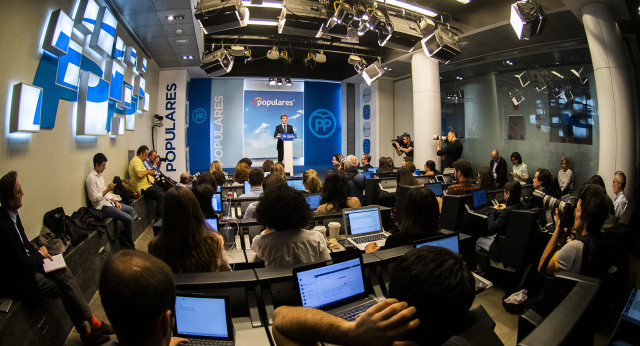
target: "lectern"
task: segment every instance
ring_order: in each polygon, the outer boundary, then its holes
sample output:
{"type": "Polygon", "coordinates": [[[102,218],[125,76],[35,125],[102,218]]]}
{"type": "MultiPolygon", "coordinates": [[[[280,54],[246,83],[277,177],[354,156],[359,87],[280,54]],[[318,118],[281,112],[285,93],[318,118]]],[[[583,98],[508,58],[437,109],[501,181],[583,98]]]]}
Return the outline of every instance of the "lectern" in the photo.
{"type": "Polygon", "coordinates": [[[293,177],[293,147],[292,149],[293,140],[298,136],[295,134],[280,134],[280,139],[282,139],[283,143],[284,154],[283,161],[285,168],[285,172],[288,172],[293,177]]]}

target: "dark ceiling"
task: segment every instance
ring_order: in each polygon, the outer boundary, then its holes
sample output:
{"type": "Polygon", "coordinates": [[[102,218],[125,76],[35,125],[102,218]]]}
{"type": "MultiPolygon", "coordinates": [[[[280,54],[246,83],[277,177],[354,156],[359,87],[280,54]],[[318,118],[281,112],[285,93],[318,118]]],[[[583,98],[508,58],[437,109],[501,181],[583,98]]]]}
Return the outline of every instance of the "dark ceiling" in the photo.
{"type": "MultiPolygon", "coordinates": [[[[255,25],[203,35],[198,21],[193,18],[202,4],[192,0],[106,0],[111,9],[135,39],[139,41],[144,51],[162,68],[198,67],[201,63],[201,54],[214,48],[239,44],[251,49],[251,59],[245,61],[244,57],[236,58],[233,68],[226,76],[245,76],[266,77],[270,75],[280,75],[295,78],[312,78],[342,81],[357,74],[354,68],[346,62],[349,54],[355,53],[372,63],[377,55],[382,57],[384,66],[388,68],[383,78],[401,78],[411,74],[410,57],[406,51],[379,47],[376,32],[369,31],[361,37],[359,43],[349,43],[334,37],[324,36],[320,38],[277,34],[277,27],[255,25]],[[323,50],[327,59],[326,63],[304,64],[309,50],[323,50]],[[288,52],[289,59],[269,60],[265,55],[273,45],[288,52]],[[169,16],[182,16],[182,19],[168,20],[169,16]]],[[[575,47],[586,47],[584,28],[574,14],[566,8],[561,0],[538,0],[549,16],[542,35],[519,41],[508,22],[512,0],[472,0],[467,5],[454,0],[420,0],[412,2],[441,14],[444,21],[451,23],[453,27],[460,30],[460,47],[462,52],[447,65],[440,64],[443,75],[466,65],[468,70],[481,62],[494,61],[495,66],[499,67],[504,56],[520,56],[522,62],[551,65],[569,59],[576,59],[575,47]],[[552,43],[560,49],[545,55],[549,61],[526,61],[533,51],[545,50],[552,43]]],[[[638,7],[639,0],[626,0],[627,6],[632,20],[619,22],[622,28],[626,28],[626,34],[634,34],[638,37],[638,7]]],[[[206,5],[217,0],[205,0],[206,5]]]]}

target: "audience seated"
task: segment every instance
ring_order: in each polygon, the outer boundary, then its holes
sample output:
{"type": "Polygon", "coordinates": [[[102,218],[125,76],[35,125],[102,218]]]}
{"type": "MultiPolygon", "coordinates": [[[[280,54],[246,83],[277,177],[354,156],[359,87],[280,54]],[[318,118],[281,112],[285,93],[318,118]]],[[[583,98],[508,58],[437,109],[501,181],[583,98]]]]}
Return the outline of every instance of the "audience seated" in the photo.
{"type": "Polygon", "coordinates": [[[612,186],[613,191],[615,195],[613,200],[615,212],[615,217],[618,221],[626,209],[628,202],[626,196],[624,193],[624,189],[626,185],[626,175],[621,171],[616,171],[614,175],[612,186]]]}
{"type": "Polygon", "coordinates": [[[535,173],[534,177],[532,182],[534,190],[538,190],[542,192],[555,198],[560,198],[559,191],[553,190],[551,186],[552,182],[551,174],[549,170],[543,168],[539,168],[535,173]]]}
{"type": "Polygon", "coordinates": [[[270,159],[268,159],[263,162],[262,168],[265,173],[268,172],[270,173],[271,171],[272,166],[274,165],[274,161],[270,159]]]}
{"type": "Polygon", "coordinates": [[[124,250],[117,253],[106,261],[101,270],[99,286],[101,301],[107,316],[113,324],[118,340],[114,345],[128,346],[139,345],[177,345],[188,340],[171,336],[174,322],[174,314],[176,291],[171,269],[164,263],[158,259],[144,252],[128,250],[124,250]]]}
{"type": "Polygon", "coordinates": [[[303,184],[305,188],[305,192],[314,194],[322,192],[322,184],[321,180],[317,177],[318,172],[313,169],[307,169],[303,174],[303,179],[302,177],[303,184]]]}
{"type": "MultiPolygon", "coordinates": [[[[282,175],[278,174],[270,174],[264,179],[263,184],[263,195],[265,194],[268,188],[282,188],[283,186],[287,186],[286,181],[282,175]]],[[[243,215],[243,219],[251,219],[256,218],[256,209],[259,204],[259,201],[249,204],[243,215]]],[[[276,164],[274,167],[278,165],[276,164]]]]}
{"type": "Polygon", "coordinates": [[[410,168],[405,165],[399,168],[396,174],[396,180],[397,186],[414,186],[423,185],[414,177],[413,172],[410,168]]]}
{"type": "Polygon", "coordinates": [[[602,187],[592,184],[587,184],[584,188],[578,195],[578,201],[575,209],[574,216],[575,220],[571,231],[575,233],[575,240],[570,240],[567,236],[568,229],[562,230],[560,216],[556,209],[554,216],[556,226],[553,234],[547,245],[539,262],[538,271],[543,274],[553,274],[561,270],[568,271],[574,273],[580,273],[582,268],[584,242],[588,237],[596,235],[600,233],[610,211],[610,198],[606,195],[606,191],[602,187]]]}
{"type": "Polygon", "coordinates": [[[348,184],[350,189],[350,196],[358,198],[361,204],[363,200],[363,193],[365,186],[365,176],[358,171],[358,159],[353,155],[348,155],[344,161],[344,165],[343,172],[348,180],[348,184]]]}
{"type": "Polygon", "coordinates": [[[333,171],[341,169],[341,165],[344,159],[343,155],[341,154],[334,154],[332,157],[332,168],[331,170],[333,171]]]}
{"type": "Polygon", "coordinates": [[[590,184],[594,184],[600,186],[606,190],[606,187],[604,181],[600,175],[593,175],[588,181],[587,183],[590,184]]]}
{"type": "Polygon", "coordinates": [[[147,169],[142,162],[147,159],[149,151],[148,147],[146,145],[142,145],[137,149],[136,156],[133,157],[129,164],[128,171],[132,185],[134,186],[139,194],[156,201],[156,217],[162,217],[162,203],[165,193],[163,189],[153,184],[155,181],[154,177],[156,172],[154,169],[147,169]]]}
{"type": "Polygon", "coordinates": [[[215,192],[214,188],[208,184],[198,184],[191,189],[198,202],[199,205],[205,219],[215,217],[219,217],[218,213],[215,212],[212,205],[212,197],[215,192]]]}
{"type": "Polygon", "coordinates": [[[248,167],[250,170],[252,166],[252,162],[253,163],[251,159],[245,157],[241,159],[237,162],[240,163],[245,163],[248,167]]]}
{"type": "Polygon", "coordinates": [[[120,197],[112,193],[116,184],[112,183],[105,187],[104,179],[102,173],[106,170],[107,157],[102,153],[96,153],[93,158],[93,169],[87,177],[85,182],[88,196],[93,208],[100,210],[107,216],[120,220],[124,223],[123,235],[120,238],[124,246],[130,248],[135,248],[134,242],[132,238],[132,223],[134,210],[131,206],[119,203],[120,197]]]}
{"type": "Polygon", "coordinates": [[[188,173],[183,173],[180,175],[180,179],[176,186],[180,186],[190,188],[192,185],[191,178],[188,173]]]}
{"type": "Polygon", "coordinates": [[[262,186],[264,178],[264,171],[260,168],[254,168],[249,172],[249,176],[248,180],[250,185],[250,191],[238,197],[243,198],[260,197],[263,191],[263,187],[262,186]]]}
{"type": "Polygon", "coordinates": [[[413,161],[408,161],[413,159],[406,157],[405,156],[403,163],[403,167],[405,167],[409,169],[412,173],[412,174],[416,171],[416,167],[413,161]],[[408,159],[410,160],[405,160],[408,159]]]}
{"type": "Polygon", "coordinates": [[[244,185],[244,181],[247,181],[249,177],[249,173],[250,171],[249,167],[246,163],[242,162],[240,162],[235,166],[235,171],[233,177],[233,182],[232,186],[242,186],[244,185]]]}
{"type": "Polygon", "coordinates": [[[526,164],[523,163],[521,155],[517,152],[513,152],[511,155],[511,161],[513,165],[511,174],[514,179],[522,184],[525,184],[529,182],[528,168],[526,164]]]}
{"type": "MultiPolygon", "coordinates": [[[[75,277],[68,268],[64,268],[46,273],[43,268],[43,261],[51,261],[52,257],[45,246],[38,247],[27,239],[18,211],[22,206],[22,198],[24,194],[15,171],[10,171],[0,179],[0,278],[0,296],[15,299],[20,299],[33,308],[39,308],[43,299],[52,299],[61,298],[65,310],[79,334],[84,345],[99,345],[109,341],[108,335],[114,333],[112,328],[109,324],[99,321],[93,314],[76,281],[75,277]],[[86,327],[85,322],[89,322],[90,330],[86,327]]],[[[12,340],[2,340],[0,343],[10,344],[12,340]]],[[[32,333],[36,330],[25,330],[24,333],[32,333]]]]}
{"type": "Polygon", "coordinates": [[[265,267],[291,266],[296,264],[309,263],[330,259],[330,254],[323,234],[313,230],[303,230],[309,224],[312,214],[303,194],[293,188],[286,185],[273,186],[269,185],[261,198],[256,210],[257,219],[266,229],[254,238],[251,248],[265,263],[265,267]]]}
{"type": "Polygon", "coordinates": [[[281,176],[284,180],[286,178],[285,169],[285,167],[283,163],[281,162],[275,162],[271,169],[271,174],[277,174],[281,176]]]}
{"type": "MultiPolygon", "coordinates": [[[[412,244],[414,241],[428,238],[439,234],[440,226],[439,222],[440,216],[439,204],[435,195],[430,189],[424,188],[413,188],[408,192],[399,232],[391,234],[387,239],[383,248],[385,249],[412,244]]],[[[368,244],[365,250],[368,253],[381,249],[375,242],[368,244]]]]}
{"type": "Polygon", "coordinates": [[[304,344],[314,342],[325,342],[337,344],[360,345],[373,344],[378,345],[391,344],[395,341],[412,341],[428,345],[467,345],[467,341],[459,337],[452,337],[454,329],[467,314],[474,299],[474,279],[461,257],[447,249],[435,247],[424,247],[408,252],[395,263],[391,275],[389,288],[390,298],[379,303],[370,308],[354,321],[350,322],[320,310],[302,307],[281,306],[274,313],[273,333],[276,344],[304,344]]]}
{"type": "MultiPolygon", "coordinates": [[[[515,181],[510,181],[505,184],[504,189],[504,198],[507,204],[497,204],[494,208],[487,216],[487,227],[489,236],[485,237],[480,237],[476,242],[476,250],[483,249],[488,252],[491,259],[498,261],[499,259],[499,243],[494,241],[497,236],[506,234],[506,231],[510,213],[513,210],[523,209],[524,207],[520,200],[521,194],[521,184],[515,181]]],[[[482,267],[478,269],[482,272],[482,267]]]]}
{"type": "Polygon", "coordinates": [[[434,161],[430,160],[427,160],[424,167],[425,173],[426,171],[425,175],[430,176],[439,175],[442,173],[436,169],[436,165],[434,161]]]}
{"type": "MultiPolygon", "coordinates": [[[[220,172],[226,177],[227,174],[222,169],[220,161],[216,160],[215,160],[211,163],[209,172],[215,175],[214,172],[220,172]]],[[[224,182],[224,179],[223,180],[224,182]]]]}
{"type": "Polygon", "coordinates": [[[195,183],[195,186],[200,185],[207,185],[211,187],[215,190],[217,190],[216,186],[218,185],[217,180],[212,173],[208,172],[203,172],[195,183]]]}
{"type": "Polygon", "coordinates": [[[316,211],[318,213],[340,212],[344,208],[354,208],[362,206],[357,197],[350,197],[350,190],[347,178],[343,173],[338,171],[339,172],[330,172],[325,179],[322,190],[320,204],[316,211]]]}
{"type": "Polygon", "coordinates": [[[361,164],[362,164],[359,168],[364,171],[368,171],[371,168],[373,168],[370,163],[371,161],[371,155],[369,154],[363,154],[360,160],[361,164]]]}
{"type": "Polygon", "coordinates": [[[453,163],[455,179],[458,183],[448,187],[447,191],[447,195],[462,195],[469,194],[473,191],[479,189],[476,185],[471,183],[470,179],[472,172],[472,168],[470,164],[467,160],[462,159],[458,159],[453,163]]]}
{"type": "Polygon", "coordinates": [[[195,195],[189,189],[182,187],[174,187],[168,191],[165,200],[165,213],[161,232],[149,244],[149,253],[161,259],[171,267],[174,273],[186,273],[220,271],[226,271],[231,269],[226,259],[223,248],[224,240],[222,236],[213,230],[206,222],[195,195]]]}
{"type": "Polygon", "coordinates": [[[219,171],[214,171],[212,174],[215,180],[216,184],[216,191],[220,190],[217,188],[223,186],[224,186],[226,180],[226,176],[223,172],[219,171]]]}
{"type": "Polygon", "coordinates": [[[567,157],[562,157],[561,162],[561,168],[558,173],[558,182],[560,186],[562,196],[563,195],[568,194],[572,192],[574,188],[575,178],[574,174],[569,167],[570,163],[567,157]]]}
{"type": "Polygon", "coordinates": [[[379,159],[379,163],[378,168],[375,173],[385,173],[392,172],[393,170],[393,163],[389,164],[389,161],[387,157],[380,157],[379,159]]]}
{"type": "Polygon", "coordinates": [[[488,167],[483,167],[478,170],[477,176],[478,182],[477,182],[479,190],[480,189],[485,189],[488,191],[495,190],[496,188],[496,183],[494,179],[493,173],[491,171],[488,167]]]}

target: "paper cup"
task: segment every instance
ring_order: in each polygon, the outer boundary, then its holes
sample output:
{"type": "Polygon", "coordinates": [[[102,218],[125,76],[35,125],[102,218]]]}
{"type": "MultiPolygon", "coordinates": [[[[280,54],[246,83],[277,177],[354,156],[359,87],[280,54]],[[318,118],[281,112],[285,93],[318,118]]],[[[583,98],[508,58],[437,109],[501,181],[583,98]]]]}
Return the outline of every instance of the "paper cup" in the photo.
{"type": "Polygon", "coordinates": [[[329,238],[333,238],[337,239],[338,238],[341,226],[341,224],[337,222],[332,222],[328,223],[329,234],[329,238]]]}

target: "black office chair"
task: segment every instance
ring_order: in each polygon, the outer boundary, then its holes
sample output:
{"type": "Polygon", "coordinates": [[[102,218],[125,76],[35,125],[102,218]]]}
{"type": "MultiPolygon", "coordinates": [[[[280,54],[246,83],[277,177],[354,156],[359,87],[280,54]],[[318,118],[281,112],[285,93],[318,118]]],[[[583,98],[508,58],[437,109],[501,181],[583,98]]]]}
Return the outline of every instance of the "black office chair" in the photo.
{"type": "Polygon", "coordinates": [[[396,190],[396,205],[395,222],[399,225],[402,221],[403,214],[405,207],[406,203],[407,195],[410,190],[414,188],[424,188],[422,185],[412,186],[399,185],[396,190]]]}
{"type": "Polygon", "coordinates": [[[462,231],[462,219],[465,208],[464,206],[471,197],[471,195],[445,195],[443,198],[440,221],[441,227],[453,231],[462,231]]]}
{"type": "Polygon", "coordinates": [[[527,210],[513,210],[510,213],[505,235],[497,236],[494,241],[498,243],[499,252],[497,261],[491,259],[488,252],[482,249],[476,250],[476,263],[482,265],[497,268],[516,273],[517,277],[521,275],[521,279],[518,287],[522,288],[525,280],[529,273],[535,265],[536,261],[536,252],[534,251],[535,237],[535,233],[539,231],[539,227],[536,219],[538,213],[527,210]]]}

